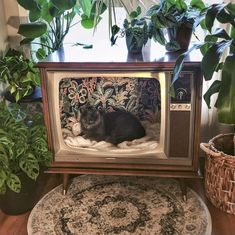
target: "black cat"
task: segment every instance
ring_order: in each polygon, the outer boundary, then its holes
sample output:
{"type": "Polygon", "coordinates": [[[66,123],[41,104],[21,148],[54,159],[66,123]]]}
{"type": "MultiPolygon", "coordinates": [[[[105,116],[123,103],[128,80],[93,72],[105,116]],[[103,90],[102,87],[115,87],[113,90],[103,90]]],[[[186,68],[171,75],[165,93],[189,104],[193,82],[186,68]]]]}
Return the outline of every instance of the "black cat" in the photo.
{"type": "Polygon", "coordinates": [[[106,112],[98,110],[94,107],[90,106],[84,106],[80,108],[81,115],[80,119],[81,125],[81,134],[86,138],[93,140],[99,141],[104,140],[113,144],[116,145],[124,141],[129,141],[140,138],[145,136],[145,130],[137,118],[129,112],[118,110],[111,112],[106,112]]]}

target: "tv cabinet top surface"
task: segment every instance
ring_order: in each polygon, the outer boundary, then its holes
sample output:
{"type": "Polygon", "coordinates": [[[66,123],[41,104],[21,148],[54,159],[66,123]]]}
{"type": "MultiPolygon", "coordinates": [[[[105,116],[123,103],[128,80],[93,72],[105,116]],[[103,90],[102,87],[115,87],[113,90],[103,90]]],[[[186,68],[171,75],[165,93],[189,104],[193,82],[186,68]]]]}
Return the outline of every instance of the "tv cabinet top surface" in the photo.
{"type": "MultiPolygon", "coordinates": [[[[153,42],[152,42],[144,48],[143,47],[142,53],[136,54],[130,54],[127,50],[125,44],[121,44],[112,46],[105,44],[100,43],[92,46],[94,47],[90,49],[85,49],[80,46],[66,46],[48,56],[45,60],[38,62],[38,67],[45,68],[56,68],[60,69],[67,68],[75,68],[78,66],[83,66],[88,67],[93,66],[102,68],[104,65],[108,67],[118,66],[129,68],[138,66],[143,67],[153,67],[157,66],[162,69],[167,68],[173,68],[175,64],[176,58],[183,52],[167,52],[163,46],[160,46],[153,42]]],[[[194,50],[185,60],[185,66],[200,67],[201,57],[200,51],[194,50]]]]}

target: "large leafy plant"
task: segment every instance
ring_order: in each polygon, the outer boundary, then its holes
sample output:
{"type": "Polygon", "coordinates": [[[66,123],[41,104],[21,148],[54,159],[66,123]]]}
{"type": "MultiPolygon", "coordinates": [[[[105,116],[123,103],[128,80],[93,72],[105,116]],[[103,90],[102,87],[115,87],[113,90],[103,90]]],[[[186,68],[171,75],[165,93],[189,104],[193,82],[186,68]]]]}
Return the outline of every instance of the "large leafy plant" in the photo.
{"type": "Polygon", "coordinates": [[[194,49],[201,49],[203,56],[202,62],[201,64],[202,72],[206,81],[210,81],[212,79],[214,72],[221,72],[221,80],[215,80],[204,95],[205,101],[209,108],[211,108],[211,95],[218,94],[215,106],[217,108],[218,118],[219,122],[229,124],[235,124],[235,3],[230,3],[228,4],[214,4],[209,7],[206,14],[205,21],[206,27],[209,32],[203,43],[196,44],[186,52],[180,55],[177,60],[174,70],[173,82],[178,79],[179,74],[182,68],[184,60],[189,53],[194,49]],[[226,29],[221,28],[213,29],[217,21],[224,25],[226,29]]]}
{"type": "Polygon", "coordinates": [[[158,3],[154,5],[148,10],[146,14],[151,20],[151,25],[153,34],[152,35],[153,39],[159,43],[166,46],[167,51],[174,51],[180,49],[179,44],[175,41],[168,42],[164,35],[164,29],[169,28],[175,28],[179,27],[184,26],[192,29],[192,31],[201,23],[204,17],[204,13],[205,5],[202,0],[192,0],[189,2],[182,0],[161,0],[159,4],[158,3]]]}
{"type": "MultiPolygon", "coordinates": [[[[41,115],[36,115],[32,121],[27,123],[23,120],[16,119],[13,114],[15,112],[10,112],[8,108],[4,102],[0,102],[0,193],[5,194],[7,187],[16,192],[20,192],[21,188],[21,182],[18,174],[26,174],[30,179],[36,180],[39,174],[40,167],[47,166],[51,163],[51,152],[48,150],[46,134],[44,125],[42,123],[42,119],[41,115]]],[[[19,109],[17,113],[19,115],[19,109]]]]}
{"type": "Polygon", "coordinates": [[[29,23],[24,23],[20,24],[19,28],[18,33],[25,37],[21,42],[21,44],[26,44],[32,42],[41,46],[37,51],[36,56],[40,59],[62,47],[64,39],[73,25],[72,23],[76,13],[79,13],[79,8],[76,3],[76,0],[18,0],[16,1],[24,8],[29,11],[29,23]],[[35,39],[39,39],[36,42],[35,39]]]}
{"type": "Polygon", "coordinates": [[[12,94],[16,101],[17,102],[22,98],[32,93],[35,86],[39,86],[40,84],[39,72],[38,71],[35,67],[35,63],[31,60],[25,57],[24,54],[18,51],[13,50],[9,50],[4,57],[0,59],[0,81],[6,84],[7,86],[7,90],[12,94]]]}

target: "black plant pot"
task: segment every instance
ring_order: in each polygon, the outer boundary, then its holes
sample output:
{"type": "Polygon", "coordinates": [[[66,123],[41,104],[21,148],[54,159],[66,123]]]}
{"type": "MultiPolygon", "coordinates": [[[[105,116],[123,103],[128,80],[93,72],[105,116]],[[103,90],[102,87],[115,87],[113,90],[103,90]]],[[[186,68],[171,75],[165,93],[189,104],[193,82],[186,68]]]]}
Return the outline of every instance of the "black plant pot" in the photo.
{"type": "MultiPolygon", "coordinates": [[[[30,95],[24,97],[17,102],[21,103],[28,103],[37,102],[41,102],[42,100],[41,88],[39,87],[35,87],[34,86],[33,91],[30,95]]],[[[11,103],[15,103],[16,101],[14,97],[9,91],[5,91],[3,95],[4,95],[5,99],[11,102],[11,103]]]]}
{"type": "Polygon", "coordinates": [[[191,40],[192,32],[192,28],[186,25],[187,24],[182,24],[181,26],[173,28],[168,28],[167,30],[168,36],[170,41],[177,41],[180,46],[180,50],[187,50],[189,46],[191,40]]]}
{"type": "Polygon", "coordinates": [[[16,193],[11,190],[7,188],[7,190],[5,194],[4,195],[0,195],[0,207],[1,209],[5,214],[12,215],[22,214],[30,210],[34,207],[36,203],[37,195],[36,190],[38,185],[38,181],[39,180],[35,181],[29,178],[26,174],[22,173],[23,174],[18,175],[21,181],[22,187],[21,186],[21,191],[20,193],[16,193]]]}

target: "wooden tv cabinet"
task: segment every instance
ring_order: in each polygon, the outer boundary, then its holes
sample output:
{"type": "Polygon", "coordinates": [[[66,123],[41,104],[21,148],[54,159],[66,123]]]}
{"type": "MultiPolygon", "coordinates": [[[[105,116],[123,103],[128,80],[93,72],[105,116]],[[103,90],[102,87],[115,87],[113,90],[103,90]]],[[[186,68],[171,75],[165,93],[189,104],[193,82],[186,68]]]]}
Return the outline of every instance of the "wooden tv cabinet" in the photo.
{"type": "MultiPolygon", "coordinates": [[[[141,176],[171,177],[180,179],[183,193],[186,196],[186,188],[184,179],[201,177],[198,161],[199,153],[201,110],[202,78],[200,67],[201,58],[199,54],[191,54],[185,61],[182,75],[183,79],[189,76],[192,82],[183,89],[190,90],[191,100],[185,103],[189,102],[190,110],[185,110],[189,107],[187,103],[182,110],[184,103],[173,100],[169,97],[169,103],[167,103],[167,108],[169,117],[166,115],[168,132],[165,137],[168,142],[167,157],[162,159],[151,157],[145,160],[138,160],[128,159],[122,162],[122,160],[107,157],[100,161],[96,159],[93,162],[91,157],[89,161],[57,161],[55,157],[50,168],[45,172],[63,174],[63,180],[64,194],[66,191],[70,174],[88,174],[111,175],[123,175],[128,176],[132,175],[141,176]]],[[[106,72],[115,71],[119,73],[125,72],[146,72],[157,73],[161,72],[166,74],[170,80],[174,65],[179,53],[166,53],[163,48],[159,47],[154,44],[151,48],[144,50],[142,54],[128,54],[126,47],[113,47],[97,45],[92,49],[87,50],[77,47],[72,47],[64,48],[52,54],[45,60],[38,63],[39,70],[40,68],[43,104],[44,117],[48,135],[48,143],[50,148],[56,157],[56,151],[57,147],[54,140],[56,133],[53,127],[53,122],[51,114],[51,100],[52,96],[48,90],[48,80],[54,77],[50,78],[49,74],[64,72],[75,73],[84,72],[106,72]]],[[[179,91],[182,92],[179,84],[179,91]]],[[[184,93],[179,93],[180,96],[184,93]]]]}

